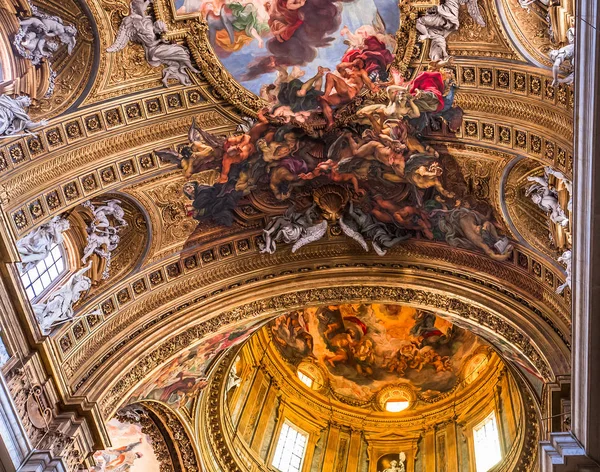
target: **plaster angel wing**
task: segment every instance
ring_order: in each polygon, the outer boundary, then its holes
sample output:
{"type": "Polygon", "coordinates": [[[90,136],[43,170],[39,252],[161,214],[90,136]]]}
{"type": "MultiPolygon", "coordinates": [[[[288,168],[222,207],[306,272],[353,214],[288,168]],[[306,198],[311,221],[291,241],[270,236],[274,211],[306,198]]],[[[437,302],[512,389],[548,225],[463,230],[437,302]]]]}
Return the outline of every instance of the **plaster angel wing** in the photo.
{"type": "Polygon", "coordinates": [[[478,5],[477,0],[466,0],[467,8],[469,14],[477,24],[483,27],[487,25],[486,24],[478,5]]]}
{"type": "Polygon", "coordinates": [[[324,236],[327,230],[327,222],[328,221],[324,220],[316,225],[306,228],[306,234],[302,237],[293,245],[292,249],[292,253],[294,253],[299,249],[304,246],[320,239],[324,236]]]}
{"type": "Polygon", "coordinates": [[[123,20],[118,30],[116,38],[112,45],[105,50],[110,53],[120,51],[126,46],[133,36],[135,32],[135,27],[131,21],[129,16],[123,19],[123,20]]]}
{"type": "Polygon", "coordinates": [[[155,150],[154,152],[162,161],[170,163],[175,164],[180,168],[182,167],[181,164],[182,157],[180,153],[176,151],[169,149],[164,150],[155,150]]]}
{"type": "Polygon", "coordinates": [[[339,221],[340,226],[343,232],[348,236],[360,244],[363,249],[368,253],[368,247],[367,243],[362,235],[357,231],[345,222],[342,217],[339,221]]]}
{"type": "Polygon", "coordinates": [[[195,118],[193,118],[192,123],[188,132],[188,138],[191,144],[195,141],[201,141],[208,145],[216,150],[218,149],[222,149],[226,139],[222,137],[216,136],[210,133],[205,131],[197,125],[195,118]]]}

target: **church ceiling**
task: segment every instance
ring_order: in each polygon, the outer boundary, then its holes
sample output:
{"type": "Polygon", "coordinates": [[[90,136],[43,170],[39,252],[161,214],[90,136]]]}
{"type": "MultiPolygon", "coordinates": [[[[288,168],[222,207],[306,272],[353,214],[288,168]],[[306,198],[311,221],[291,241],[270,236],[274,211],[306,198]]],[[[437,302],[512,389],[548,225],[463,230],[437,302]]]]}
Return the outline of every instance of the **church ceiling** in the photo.
{"type": "MultiPolygon", "coordinates": [[[[66,402],[73,395],[87,398],[94,416],[108,420],[124,403],[155,401],[187,415],[209,379],[216,358],[265,325],[283,357],[292,363],[315,355],[337,389],[362,401],[370,387],[360,362],[349,367],[322,360],[332,341],[320,314],[352,312],[359,330],[375,333],[374,344],[414,343],[416,324],[411,316],[388,327],[389,316],[423,313],[454,346],[442,345],[427,367],[404,369],[408,382],[433,396],[452,390],[463,363],[480,346],[472,330],[538,380],[533,383],[551,382],[568,371],[570,342],[570,190],[573,168],[573,116],[571,3],[565,0],[547,7],[540,1],[447,0],[443,3],[381,0],[246,0],[227,3],[203,0],[93,0],[83,5],[42,0],[31,5],[4,0],[2,15],[12,19],[0,31],[11,52],[2,100],[28,95],[32,106],[0,102],[12,114],[0,115],[0,124],[21,112],[21,130],[5,128],[0,137],[0,202],[8,236],[17,241],[59,216],[69,220],[73,269],[84,269],[81,259],[95,220],[94,210],[117,200],[125,221],[113,250],[100,245],[87,275],[91,285],[71,311],[82,319],[61,324],[47,336],[37,328],[34,313],[26,315],[35,339],[46,346],[66,402]],[[293,310],[306,314],[313,345],[300,353],[280,322],[293,310]],[[61,41],[50,48],[30,45],[44,34],[25,22],[36,15],[61,30],[61,41]],[[106,250],[112,259],[107,273],[106,250]]],[[[379,387],[399,376],[381,357],[369,365],[379,387]]]]}
{"type": "Polygon", "coordinates": [[[317,379],[324,385],[329,387],[334,397],[350,403],[365,404],[373,399],[374,394],[389,385],[405,385],[424,400],[433,402],[454,390],[463,379],[458,374],[464,375],[466,364],[483,345],[472,333],[461,329],[431,313],[397,305],[373,305],[345,305],[310,308],[282,316],[269,323],[267,330],[276,349],[283,358],[293,366],[302,366],[303,361],[315,364],[326,377],[317,379]]]}

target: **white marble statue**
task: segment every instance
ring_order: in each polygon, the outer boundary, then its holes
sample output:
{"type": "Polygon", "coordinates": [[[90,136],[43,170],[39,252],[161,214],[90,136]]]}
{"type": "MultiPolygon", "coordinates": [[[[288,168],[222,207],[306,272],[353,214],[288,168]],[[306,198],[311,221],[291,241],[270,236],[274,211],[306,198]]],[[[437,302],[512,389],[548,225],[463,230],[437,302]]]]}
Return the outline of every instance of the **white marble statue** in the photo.
{"type": "Polygon", "coordinates": [[[568,218],[564,211],[559,204],[558,195],[555,189],[550,186],[548,182],[548,172],[546,167],[544,177],[530,176],[526,179],[533,183],[525,192],[525,196],[530,196],[533,202],[541,209],[550,215],[551,221],[564,227],[567,227],[569,222],[568,218]]]}
{"type": "Polygon", "coordinates": [[[124,18],[120,26],[114,43],[108,48],[106,52],[116,52],[122,49],[131,41],[141,44],[145,51],[147,61],[153,68],[164,64],[162,83],[168,87],[168,79],[174,79],[185,85],[192,84],[186,70],[194,73],[200,73],[191,63],[189,51],[183,46],[166,41],[160,38],[161,34],[166,32],[167,28],[164,22],[160,21],[153,22],[152,17],[145,12],[152,0],[131,0],[131,14],[124,18]]]}
{"type": "Polygon", "coordinates": [[[238,361],[239,363],[239,355],[238,357],[232,366],[229,372],[227,382],[226,388],[226,392],[228,392],[232,389],[238,387],[241,383],[241,379],[237,374],[236,365],[238,361]]]}
{"type": "Polygon", "coordinates": [[[566,189],[569,194],[569,200],[567,205],[567,209],[570,213],[572,210],[572,184],[571,180],[567,179],[565,175],[561,172],[554,169],[550,167],[545,167],[546,174],[555,176],[555,177],[563,182],[566,189]]]}
{"type": "Polygon", "coordinates": [[[33,268],[40,261],[45,259],[54,245],[63,243],[63,237],[62,233],[71,227],[69,221],[59,216],[55,216],[51,221],[39,227],[22,238],[17,241],[16,245],[23,264],[21,270],[25,272],[33,268]]]}
{"type": "Polygon", "coordinates": [[[84,275],[91,267],[91,263],[72,275],[46,302],[32,305],[33,310],[42,331],[45,335],[49,334],[54,326],[73,319],[74,314],[72,306],[81,298],[81,294],[87,291],[92,286],[91,281],[88,277],[84,275]]]}
{"type": "Polygon", "coordinates": [[[296,252],[300,248],[323,237],[327,230],[327,221],[324,220],[316,224],[313,223],[313,215],[314,205],[303,213],[293,211],[293,208],[289,208],[283,216],[273,218],[263,231],[263,236],[265,240],[265,244],[260,248],[262,253],[267,253],[272,254],[277,250],[276,243],[280,242],[289,243],[293,243],[292,252],[296,252]]]}
{"type": "Polygon", "coordinates": [[[87,263],[90,256],[95,253],[106,259],[110,259],[111,252],[117,248],[120,241],[118,234],[108,234],[110,233],[102,234],[97,232],[97,228],[93,227],[91,231],[88,235],[87,242],[82,259],[83,264],[87,263]]]}
{"type": "Polygon", "coordinates": [[[553,79],[552,85],[554,86],[560,83],[572,84],[574,80],[574,72],[572,72],[566,77],[562,79],[559,78],[560,68],[565,61],[569,61],[571,65],[572,70],[574,69],[575,53],[575,30],[573,26],[567,30],[568,44],[558,49],[549,51],[549,56],[553,63],[552,69],[553,79]]]}
{"type": "Polygon", "coordinates": [[[108,228],[118,228],[127,226],[127,223],[124,218],[125,213],[120,204],[120,200],[114,199],[109,199],[102,206],[96,207],[89,201],[85,202],[83,205],[87,207],[92,211],[94,218],[94,226],[101,231],[108,231],[108,228]],[[114,225],[109,221],[109,217],[113,217],[116,221],[118,225],[114,225]]]}
{"type": "Polygon", "coordinates": [[[481,14],[476,0],[446,0],[443,4],[430,8],[424,16],[417,18],[416,27],[420,35],[419,40],[431,39],[429,56],[432,61],[446,60],[449,56],[447,49],[446,38],[453,32],[459,29],[460,25],[459,18],[459,12],[460,6],[466,4],[469,14],[478,25],[483,26],[487,26],[481,14]]]}
{"type": "Polygon", "coordinates": [[[91,210],[93,215],[93,220],[86,229],[88,234],[87,243],[83,252],[82,263],[85,265],[92,254],[96,254],[106,260],[106,265],[102,275],[103,279],[109,278],[111,257],[113,251],[117,248],[120,241],[119,231],[128,224],[124,218],[124,211],[120,205],[120,200],[112,199],[105,202],[102,206],[96,207],[89,201],[85,202],[83,205],[91,210]]]}
{"type": "Polygon", "coordinates": [[[565,271],[567,276],[564,284],[561,285],[557,288],[556,293],[561,294],[564,290],[567,287],[571,288],[571,259],[572,255],[571,250],[566,250],[558,259],[558,261],[565,264],[566,268],[565,271]]]}
{"type": "Polygon", "coordinates": [[[18,96],[14,98],[7,95],[0,95],[0,137],[14,137],[26,134],[36,134],[31,131],[48,123],[45,119],[37,122],[32,121],[26,110],[31,104],[31,99],[27,96],[18,96]]]}
{"type": "Polygon", "coordinates": [[[394,459],[390,461],[390,466],[382,471],[383,472],[405,472],[405,466],[406,456],[404,452],[400,452],[398,460],[394,459]]]}
{"type": "Polygon", "coordinates": [[[18,32],[15,36],[14,43],[16,49],[20,55],[30,60],[35,65],[39,64],[41,60],[45,58],[50,59],[59,46],[57,40],[66,45],[68,54],[72,54],[76,43],[76,37],[77,31],[75,27],[71,25],[65,25],[62,19],[56,16],[48,15],[40,11],[36,7],[32,7],[32,15],[31,17],[20,20],[20,28],[18,32]]]}
{"type": "Polygon", "coordinates": [[[546,6],[550,6],[552,1],[553,0],[518,0],[521,7],[528,10],[531,5],[535,3],[540,3],[546,6]]]}

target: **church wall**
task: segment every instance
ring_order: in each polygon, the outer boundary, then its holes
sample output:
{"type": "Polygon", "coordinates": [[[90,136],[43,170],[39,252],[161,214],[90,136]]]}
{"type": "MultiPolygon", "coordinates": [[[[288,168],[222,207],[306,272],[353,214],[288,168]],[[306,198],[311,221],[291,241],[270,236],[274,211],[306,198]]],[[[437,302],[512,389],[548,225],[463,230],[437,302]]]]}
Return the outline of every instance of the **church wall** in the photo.
{"type": "Polygon", "coordinates": [[[230,395],[229,408],[233,416],[239,416],[239,422],[232,421],[234,438],[241,455],[251,462],[255,470],[269,470],[274,454],[282,424],[287,420],[310,435],[301,472],[381,472],[377,462],[387,454],[404,452],[406,456],[405,465],[407,471],[472,472],[476,471],[473,438],[473,429],[492,412],[495,412],[503,459],[507,458],[499,470],[509,470],[520,451],[519,429],[523,419],[522,401],[515,382],[505,368],[501,368],[474,394],[477,398],[470,408],[447,415],[441,415],[439,421],[422,419],[419,423],[428,422],[425,426],[390,425],[391,432],[397,432],[401,436],[388,436],[372,427],[364,428],[365,418],[355,418],[354,423],[333,419],[333,410],[327,416],[303,402],[302,394],[294,397],[287,396],[281,385],[264,366],[253,367],[258,363],[245,353],[251,349],[244,347],[241,352],[246,364],[241,368],[242,382],[230,395]]]}

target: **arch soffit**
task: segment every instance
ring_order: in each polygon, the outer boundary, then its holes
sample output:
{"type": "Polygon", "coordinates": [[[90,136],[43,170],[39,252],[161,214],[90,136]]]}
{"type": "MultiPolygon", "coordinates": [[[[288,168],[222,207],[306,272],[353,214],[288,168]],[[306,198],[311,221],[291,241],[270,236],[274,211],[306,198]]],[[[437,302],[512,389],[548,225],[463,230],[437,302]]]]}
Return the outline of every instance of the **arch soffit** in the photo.
{"type": "MultiPolygon", "coordinates": [[[[229,292],[216,291],[218,296],[202,297],[188,281],[188,300],[181,300],[184,308],[173,318],[158,322],[153,332],[145,334],[142,340],[131,335],[131,330],[123,331],[122,336],[131,339],[119,352],[120,364],[102,362],[95,367],[93,358],[71,383],[74,391],[92,398],[104,391],[101,400],[103,414],[107,415],[139,384],[155,369],[182,350],[195,344],[212,333],[247,320],[266,318],[311,304],[357,302],[366,301],[392,303],[406,303],[419,308],[432,310],[468,328],[480,327],[479,331],[493,343],[510,346],[517,352],[522,352],[547,381],[567,371],[569,363],[567,342],[535,314],[505,295],[458,277],[443,276],[429,271],[406,270],[369,266],[365,267],[354,268],[350,274],[347,268],[311,270],[294,274],[294,285],[290,284],[290,276],[276,277],[258,285],[238,287],[229,292]],[[91,374],[86,378],[80,374],[86,371],[91,374]]],[[[150,319],[143,319],[135,326],[154,324],[150,319]]],[[[105,358],[107,353],[103,351],[97,355],[105,358]]]]}

